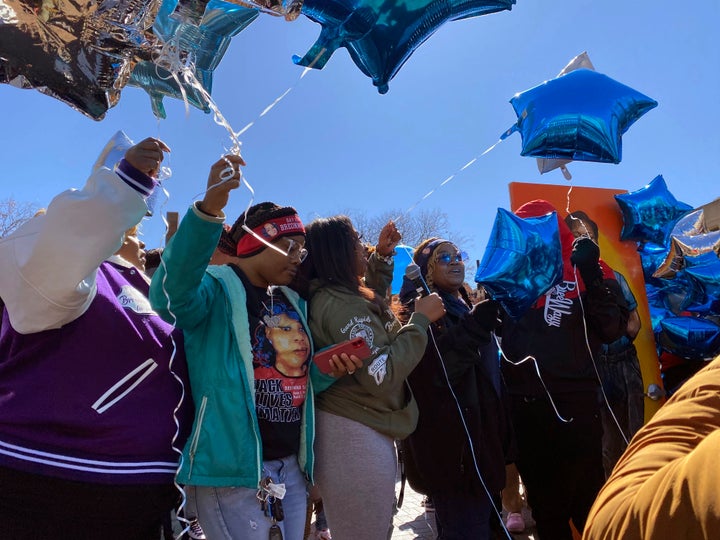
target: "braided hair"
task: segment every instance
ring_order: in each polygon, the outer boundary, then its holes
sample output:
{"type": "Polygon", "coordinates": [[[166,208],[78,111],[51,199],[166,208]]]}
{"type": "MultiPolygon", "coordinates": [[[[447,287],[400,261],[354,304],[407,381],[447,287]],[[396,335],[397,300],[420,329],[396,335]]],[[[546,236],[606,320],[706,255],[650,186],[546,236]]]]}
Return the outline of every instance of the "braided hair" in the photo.
{"type": "MultiPolygon", "coordinates": [[[[254,229],[269,220],[287,216],[297,214],[296,210],[292,207],[281,207],[274,203],[270,202],[263,202],[252,206],[245,212],[240,215],[230,229],[221,234],[222,250],[235,256],[237,245],[243,237],[249,234],[243,227],[243,225],[250,229],[254,229]]],[[[267,247],[262,245],[249,254],[237,255],[242,258],[246,258],[256,255],[267,247]]]]}

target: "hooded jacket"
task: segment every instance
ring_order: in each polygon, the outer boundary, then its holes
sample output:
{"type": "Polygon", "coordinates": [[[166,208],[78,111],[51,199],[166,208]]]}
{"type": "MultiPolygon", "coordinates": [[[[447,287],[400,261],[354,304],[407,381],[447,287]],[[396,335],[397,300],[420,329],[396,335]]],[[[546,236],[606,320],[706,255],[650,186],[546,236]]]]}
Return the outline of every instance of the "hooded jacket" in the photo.
{"type": "MultiPolygon", "coordinates": [[[[545,391],[532,362],[528,361],[514,366],[530,355],[536,359],[540,373],[551,394],[596,391],[600,384],[592,360],[599,352],[601,343],[609,343],[625,335],[629,314],[626,302],[610,268],[602,263],[603,281],[587,289],[578,272],[577,282],[570,259],[574,237],[565,222],[558,215],[563,264],[563,281],[548,291],[518,321],[505,316],[502,326],[502,350],[509,361],[501,364],[510,395],[545,396],[545,391]]],[[[542,216],[556,210],[548,201],[536,200],[521,206],[516,213],[521,218],[542,216]]]]}
{"type": "MultiPolygon", "coordinates": [[[[427,342],[426,331],[430,321],[423,315],[416,312],[405,326],[401,326],[389,308],[382,310],[378,305],[347,289],[336,286],[321,286],[317,280],[310,283],[310,327],[316,348],[320,349],[359,336],[364,337],[373,353],[354,374],[345,376],[315,398],[318,409],[357,421],[388,436],[402,439],[414,430],[418,419],[417,405],[406,380],[421,358],[427,342]]],[[[367,283],[377,289],[384,290],[376,284],[367,283]]]]}
{"type": "MultiPolygon", "coordinates": [[[[174,321],[184,332],[186,353],[196,412],[190,438],[185,446],[178,481],[185,484],[222,487],[239,486],[256,489],[261,478],[263,452],[256,410],[253,360],[245,291],[242,282],[229,266],[207,266],[222,233],[222,219],[203,215],[194,205],[187,213],[163,254],[163,262],[152,278],[150,298],[155,309],[168,321],[174,321]]],[[[335,380],[330,376],[324,375],[311,364],[302,416],[301,438],[298,462],[308,477],[312,480],[314,427],[314,406],[312,392],[324,389],[335,380]]],[[[308,334],[305,302],[291,289],[280,287],[286,297],[297,311],[308,334]]]]}

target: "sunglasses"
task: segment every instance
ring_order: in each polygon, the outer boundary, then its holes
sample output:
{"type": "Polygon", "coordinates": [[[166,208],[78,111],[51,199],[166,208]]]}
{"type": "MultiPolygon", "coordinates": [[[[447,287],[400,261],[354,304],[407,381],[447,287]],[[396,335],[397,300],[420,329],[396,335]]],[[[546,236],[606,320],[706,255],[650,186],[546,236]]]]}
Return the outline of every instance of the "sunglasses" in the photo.
{"type": "Polygon", "coordinates": [[[438,262],[446,265],[452,263],[452,262],[459,263],[465,262],[468,258],[467,252],[455,252],[454,254],[446,252],[444,252],[437,255],[436,260],[438,262]]]}

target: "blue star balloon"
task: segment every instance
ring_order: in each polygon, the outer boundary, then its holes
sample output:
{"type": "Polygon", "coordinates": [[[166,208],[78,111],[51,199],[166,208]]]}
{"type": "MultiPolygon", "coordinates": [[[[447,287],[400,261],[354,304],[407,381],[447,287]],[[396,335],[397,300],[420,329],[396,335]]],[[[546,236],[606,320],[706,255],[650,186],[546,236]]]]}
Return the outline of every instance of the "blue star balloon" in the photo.
{"type": "Polygon", "coordinates": [[[173,0],[164,0],[153,27],[155,33],[164,44],[161,49],[162,53],[152,61],[142,61],[135,66],[128,84],[143,88],[150,96],[153,111],[156,117],[165,119],[166,113],[162,100],[165,95],[184,100],[207,113],[211,112],[208,98],[211,94],[213,72],[223,57],[232,38],[257,18],[259,11],[220,0],[212,0],[207,4],[173,0]],[[198,17],[197,10],[203,10],[198,17]]]}
{"type": "Polygon", "coordinates": [[[404,245],[396,245],[395,252],[393,274],[391,285],[391,294],[399,294],[400,290],[402,286],[406,268],[412,260],[413,253],[414,249],[410,246],[404,245]]]}
{"type": "Polygon", "coordinates": [[[659,175],[646,186],[630,193],[620,194],[614,196],[621,210],[623,218],[623,227],[621,231],[621,240],[633,240],[658,244],[667,246],[672,229],[679,218],[691,211],[692,207],[684,203],[677,201],[669,191],[663,177],[659,175]]]}
{"type": "Polygon", "coordinates": [[[553,212],[543,216],[523,219],[499,207],[484,255],[475,275],[475,281],[483,286],[495,300],[499,302],[511,317],[518,319],[547,291],[562,280],[563,266],[557,213],[553,212]]]}
{"type": "Polygon", "coordinates": [[[411,54],[445,22],[511,9],[516,0],[407,0],[403,1],[385,0],[306,0],[301,12],[312,20],[322,25],[320,36],[310,50],[302,57],[294,56],[293,60],[296,64],[322,69],[336,49],[345,46],[358,67],[371,79],[382,95],[388,91],[388,84],[411,54]]]}
{"type": "Polygon", "coordinates": [[[668,317],[659,322],[661,330],[657,337],[658,342],[662,348],[672,353],[687,359],[695,359],[712,358],[720,352],[720,326],[710,320],[698,317],[668,317]]]}
{"type": "Polygon", "coordinates": [[[621,161],[621,137],[637,119],[657,105],[656,101],[604,75],[588,69],[577,69],[518,94],[510,100],[518,119],[517,123],[504,134],[505,138],[516,131],[520,132],[522,140],[521,155],[553,159],[617,163],[621,161]]]}

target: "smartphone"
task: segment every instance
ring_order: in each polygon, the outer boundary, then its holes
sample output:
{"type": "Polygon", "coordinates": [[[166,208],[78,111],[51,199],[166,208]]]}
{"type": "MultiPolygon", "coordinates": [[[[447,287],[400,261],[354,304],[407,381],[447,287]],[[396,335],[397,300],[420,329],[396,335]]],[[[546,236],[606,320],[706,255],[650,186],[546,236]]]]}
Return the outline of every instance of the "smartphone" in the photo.
{"type": "Polygon", "coordinates": [[[333,369],[329,362],[331,357],[336,354],[339,355],[343,353],[356,356],[362,360],[369,358],[372,353],[364,338],[357,337],[325,348],[317,352],[313,357],[313,361],[323,373],[328,374],[332,373],[333,369]]]}

